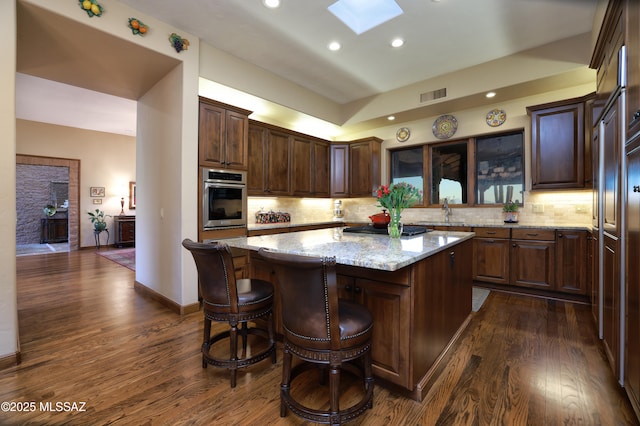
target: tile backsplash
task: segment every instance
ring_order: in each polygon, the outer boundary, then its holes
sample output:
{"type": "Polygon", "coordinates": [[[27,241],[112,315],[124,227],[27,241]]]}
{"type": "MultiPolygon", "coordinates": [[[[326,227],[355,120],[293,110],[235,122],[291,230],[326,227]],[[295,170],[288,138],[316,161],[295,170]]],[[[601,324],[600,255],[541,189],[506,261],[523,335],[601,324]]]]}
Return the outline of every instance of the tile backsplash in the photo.
{"type": "MultiPolygon", "coordinates": [[[[559,192],[525,192],[525,205],[519,209],[519,223],[525,225],[539,225],[554,226],[559,225],[590,226],[592,217],[592,191],[563,191],[559,192]]],[[[309,223],[333,221],[334,198],[302,198],[248,197],[249,224],[255,223],[255,213],[259,211],[277,211],[290,213],[292,223],[309,223]]],[[[450,222],[454,223],[489,224],[494,225],[503,223],[503,213],[500,207],[457,208],[453,206],[451,210],[450,222]]],[[[375,198],[342,198],[344,216],[343,220],[347,222],[369,222],[368,216],[382,211],[375,200],[375,198]]],[[[402,215],[404,223],[417,222],[444,222],[444,210],[435,208],[412,208],[404,210],[402,215]]]]}

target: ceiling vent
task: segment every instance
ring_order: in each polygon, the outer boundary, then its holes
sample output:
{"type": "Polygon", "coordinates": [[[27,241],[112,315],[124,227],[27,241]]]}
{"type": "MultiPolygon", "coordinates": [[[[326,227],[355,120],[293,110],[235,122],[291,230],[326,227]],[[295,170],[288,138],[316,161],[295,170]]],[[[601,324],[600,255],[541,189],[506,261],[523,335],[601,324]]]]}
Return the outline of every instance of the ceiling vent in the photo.
{"type": "Polygon", "coordinates": [[[443,89],[438,89],[433,91],[427,92],[420,94],[420,103],[422,103],[446,97],[447,95],[447,89],[445,88],[441,88],[443,89]]]}

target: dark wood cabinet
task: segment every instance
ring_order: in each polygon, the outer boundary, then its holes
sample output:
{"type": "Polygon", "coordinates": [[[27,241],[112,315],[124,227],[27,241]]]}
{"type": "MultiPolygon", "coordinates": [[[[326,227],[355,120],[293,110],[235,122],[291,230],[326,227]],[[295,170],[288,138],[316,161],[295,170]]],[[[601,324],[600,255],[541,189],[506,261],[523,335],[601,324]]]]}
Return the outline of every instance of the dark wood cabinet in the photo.
{"type": "Polygon", "coordinates": [[[332,144],[330,149],[331,161],[330,160],[331,168],[331,197],[349,197],[349,145],[345,143],[340,143],[338,144],[332,144]]]}
{"type": "Polygon", "coordinates": [[[626,243],[626,291],[625,306],[626,312],[625,325],[626,333],[624,345],[625,363],[625,374],[624,381],[626,391],[637,415],[640,415],[640,263],[638,253],[640,253],[640,135],[630,142],[626,153],[627,159],[627,212],[626,243]]]}
{"type": "Polygon", "coordinates": [[[473,276],[474,280],[500,284],[509,284],[510,278],[509,273],[510,267],[509,263],[510,243],[510,229],[506,228],[475,228],[474,249],[473,276]]]}
{"type": "Polygon", "coordinates": [[[329,142],[311,139],[295,135],[292,139],[292,177],[291,181],[292,195],[302,196],[323,197],[330,197],[330,191],[329,190],[330,146],[329,142]]]}
{"type": "Polygon", "coordinates": [[[620,274],[621,268],[619,242],[619,238],[605,233],[604,235],[603,260],[602,264],[603,269],[602,304],[602,319],[603,341],[607,357],[616,378],[620,377],[619,349],[620,339],[620,295],[620,274]]]}
{"type": "Polygon", "coordinates": [[[555,290],[555,232],[551,230],[533,229],[512,229],[512,236],[510,258],[510,284],[518,286],[548,290],[555,290]]]}
{"type": "Polygon", "coordinates": [[[216,168],[228,168],[242,170],[247,170],[248,164],[248,117],[250,111],[243,110],[200,97],[199,112],[199,160],[201,166],[216,168]]]}
{"type": "Polygon", "coordinates": [[[603,169],[602,184],[603,222],[602,226],[604,231],[616,236],[620,235],[619,223],[620,207],[620,155],[622,147],[619,117],[619,107],[620,97],[618,100],[612,104],[609,110],[605,113],[602,124],[602,143],[603,169]]]}
{"type": "Polygon", "coordinates": [[[599,328],[600,324],[600,263],[600,245],[599,228],[592,228],[591,235],[589,259],[591,281],[590,279],[591,287],[591,296],[590,298],[592,310],[592,316],[600,334],[599,328]]]}
{"type": "Polygon", "coordinates": [[[588,278],[587,261],[589,251],[588,246],[588,235],[587,231],[562,230],[557,230],[556,235],[556,290],[567,293],[583,295],[587,296],[590,289],[588,278]]]}
{"type": "Polygon", "coordinates": [[[636,0],[626,0],[625,4],[626,24],[625,22],[626,38],[625,43],[626,47],[627,63],[626,73],[627,77],[626,91],[627,95],[626,112],[627,134],[627,139],[631,139],[635,135],[640,132],[640,3],[636,0]]]}
{"type": "Polygon", "coordinates": [[[380,168],[381,156],[381,146],[382,140],[377,138],[368,138],[349,142],[349,172],[348,176],[349,194],[352,197],[370,197],[377,189],[381,182],[381,172],[380,168]]]}
{"type": "Polygon", "coordinates": [[[591,135],[585,135],[585,122],[585,102],[590,98],[576,98],[563,101],[530,107],[526,108],[531,117],[531,173],[533,190],[565,189],[590,187],[591,176],[585,177],[585,169],[591,170],[591,159],[585,156],[590,153],[589,146],[591,142],[591,135]]]}
{"type": "Polygon", "coordinates": [[[131,246],[135,245],[135,222],[136,216],[132,215],[123,215],[119,216],[114,216],[114,226],[115,230],[114,239],[114,243],[116,247],[121,247],[126,245],[131,246]]]}
{"type": "Polygon", "coordinates": [[[64,217],[65,218],[45,218],[41,219],[41,233],[40,242],[41,244],[48,243],[59,243],[68,241],[68,218],[64,217]]]}
{"type": "Polygon", "coordinates": [[[255,122],[250,122],[248,142],[249,150],[249,168],[247,174],[247,195],[268,195],[272,196],[285,195],[291,195],[291,135],[285,131],[255,122]]]}

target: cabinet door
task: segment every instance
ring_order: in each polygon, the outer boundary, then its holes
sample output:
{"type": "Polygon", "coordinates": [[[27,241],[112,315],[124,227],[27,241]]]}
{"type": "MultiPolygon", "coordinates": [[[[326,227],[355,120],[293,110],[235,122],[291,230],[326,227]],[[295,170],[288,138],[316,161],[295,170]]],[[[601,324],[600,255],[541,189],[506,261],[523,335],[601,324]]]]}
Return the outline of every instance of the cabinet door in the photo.
{"type": "Polygon", "coordinates": [[[619,168],[620,161],[619,159],[621,146],[618,107],[618,102],[615,102],[605,116],[603,120],[602,146],[603,164],[603,230],[613,235],[619,236],[618,222],[619,210],[618,204],[619,198],[619,177],[620,173],[619,168]]]}
{"type": "Polygon", "coordinates": [[[233,111],[226,111],[225,130],[224,161],[224,166],[230,168],[240,170],[246,170],[248,166],[248,148],[247,144],[248,132],[248,116],[233,111]]]}
{"type": "Polygon", "coordinates": [[[473,247],[474,252],[473,271],[473,279],[478,281],[502,284],[509,284],[509,263],[510,241],[506,239],[480,238],[474,238],[473,247]]]}
{"type": "Polygon", "coordinates": [[[532,111],[531,116],[531,126],[532,148],[531,155],[532,189],[584,188],[584,148],[585,144],[584,131],[584,102],[532,111]]]}
{"type": "Polygon", "coordinates": [[[598,229],[593,229],[591,236],[591,258],[590,262],[591,268],[591,298],[592,314],[600,336],[600,325],[601,321],[599,312],[600,306],[600,249],[599,251],[600,244],[599,233],[598,229]]]}
{"type": "Polygon", "coordinates": [[[587,295],[589,290],[587,279],[587,258],[588,254],[587,241],[587,231],[562,231],[557,231],[556,246],[556,289],[563,292],[583,295],[587,295]]]}
{"type": "Polygon", "coordinates": [[[248,149],[249,155],[247,177],[247,191],[248,195],[264,195],[266,188],[266,170],[265,166],[266,160],[267,138],[267,129],[253,124],[249,126],[248,137],[248,149]]]}
{"type": "Polygon", "coordinates": [[[405,286],[393,285],[360,278],[356,278],[353,291],[356,300],[367,308],[372,315],[374,323],[372,342],[372,367],[375,375],[383,379],[408,388],[413,387],[410,383],[409,364],[410,351],[409,340],[410,318],[410,288],[405,286]]]}
{"type": "Polygon", "coordinates": [[[627,87],[626,122],[628,123],[627,134],[627,139],[631,139],[633,135],[640,132],[640,3],[636,0],[627,0],[625,6],[627,19],[625,27],[626,31],[626,38],[625,42],[626,46],[627,62],[627,87]]]}
{"type": "Polygon", "coordinates": [[[351,197],[364,197],[371,196],[380,184],[380,144],[381,140],[375,139],[365,141],[349,144],[349,193],[351,197]]]}
{"type": "Polygon", "coordinates": [[[267,139],[266,184],[266,192],[270,195],[290,195],[290,138],[289,134],[275,130],[269,129],[267,139]]]}
{"type": "Polygon", "coordinates": [[[313,183],[312,194],[316,197],[330,197],[330,145],[328,142],[318,141],[314,141],[313,146],[313,166],[312,170],[313,178],[313,183]]]}
{"type": "Polygon", "coordinates": [[[603,332],[603,340],[606,354],[612,369],[616,377],[619,378],[619,350],[620,328],[620,266],[619,241],[617,237],[604,234],[603,267],[603,292],[602,296],[603,312],[602,324],[603,332]]]}
{"type": "Polygon", "coordinates": [[[627,200],[626,263],[626,329],[625,352],[625,387],[631,401],[638,412],[640,408],[640,264],[638,257],[640,250],[640,136],[633,141],[634,147],[627,154],[627,200]]]}
{"type": "Polygon", "coordinates": [[[313,173],[314,169],[313,164],[313,143],[311,140],[296,136],[292,138],[292,181],[291,183],[293,195],[304,196],[312,195],[313,173]]]}
{"type": "Polygon", "coordinates": [[[331,197],[349,197],[349,146],[346,144],[331,144],[331,197]]]}
{"type": "Polygon", "coordinates": [[[223,147],[225,135],[225,123],[226,125],[225,114],[226,110],[216,106],[201,102],[199,108],[199,157],[201,165],[211,167],[222,167],[224,163],[223,147]]]}
{"type": "Polygon", "coordinates": [[[547,241],[525,240],[512,240],[512,245],[510,253],[510,266],[511,284],[524,287],[550,290],[554,290],[554,275],[555,243],[547,241]]]}

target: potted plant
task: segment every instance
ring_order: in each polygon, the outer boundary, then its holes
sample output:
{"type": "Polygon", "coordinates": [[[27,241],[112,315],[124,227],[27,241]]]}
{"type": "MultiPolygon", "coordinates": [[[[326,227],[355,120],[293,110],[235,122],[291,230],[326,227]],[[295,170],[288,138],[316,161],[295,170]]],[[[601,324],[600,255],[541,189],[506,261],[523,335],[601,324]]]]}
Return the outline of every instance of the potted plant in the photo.
{"type": "Polygon", "coordinates": [[[505,212],[505,216],[504,223],[518,223],[518,212],[519,206],[516,202],[512,201],[504,204],[503,207],[503,212],[505,212]]]}
{"type": "Polygon", "coordinates": [[[106,217],[110,217],[110,215],[105,215],[104,211],[97,209],[96,208],[95,212],[88,211],[89,219],[94,225],[94,231],[99,233],[103,231],[107,228],[106,217]]]}

